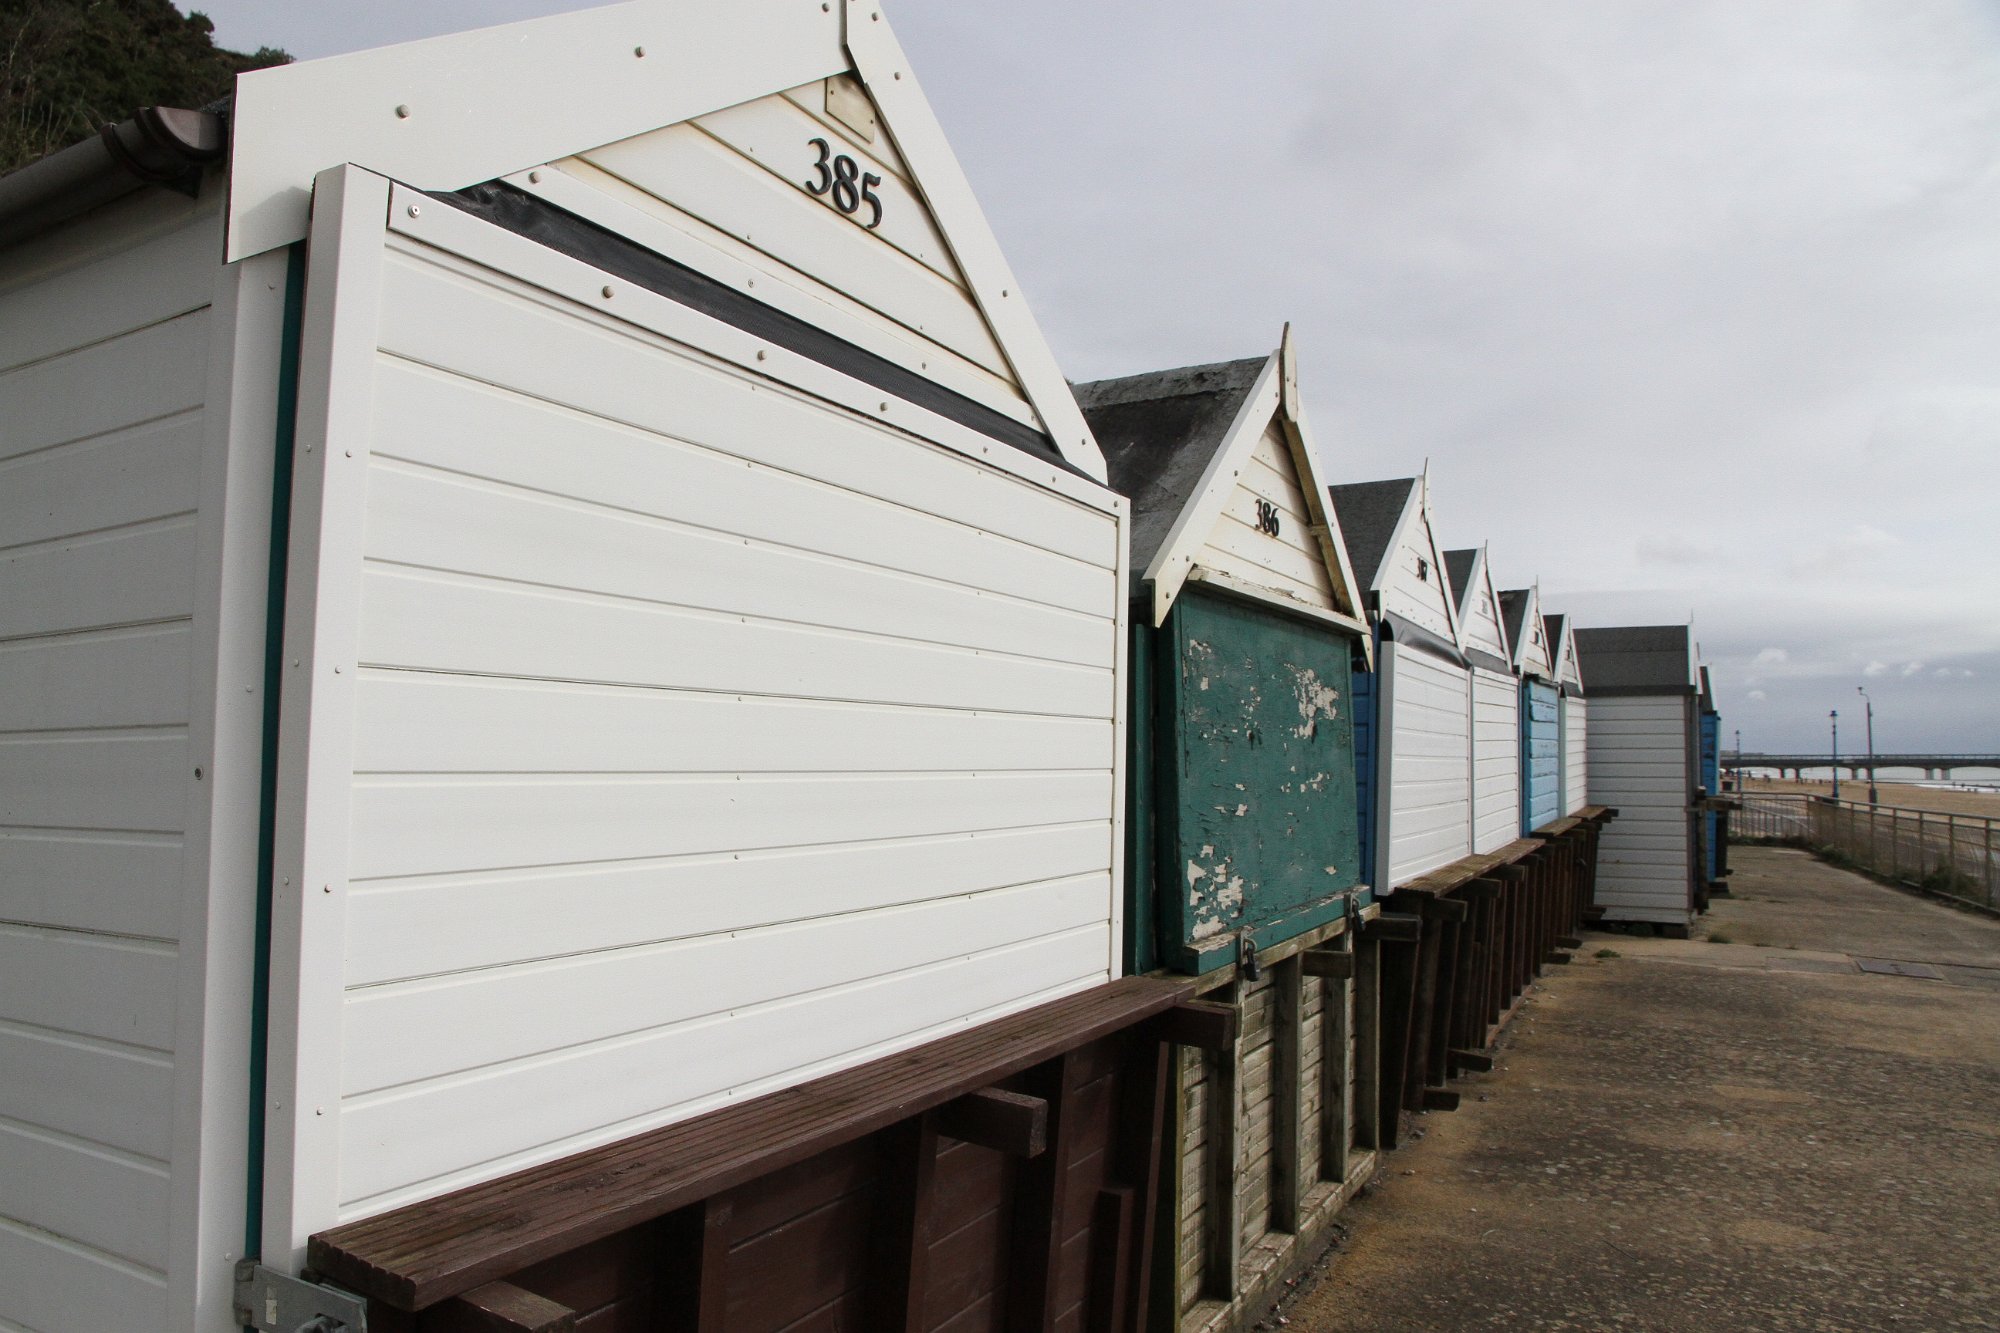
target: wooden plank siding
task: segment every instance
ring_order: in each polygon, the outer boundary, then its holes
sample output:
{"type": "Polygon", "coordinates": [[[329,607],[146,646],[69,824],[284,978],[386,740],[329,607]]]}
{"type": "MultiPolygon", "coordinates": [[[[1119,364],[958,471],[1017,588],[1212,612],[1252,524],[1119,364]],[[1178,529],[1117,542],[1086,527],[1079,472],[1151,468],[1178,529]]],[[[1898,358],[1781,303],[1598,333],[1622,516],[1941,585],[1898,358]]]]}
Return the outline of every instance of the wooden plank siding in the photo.
{"type": "Polygon", "coordinates": [[[1591,804],[1616,808],[1620,815],[1601,832],[1596,899],[1608,919],[1686,925],[1692,910],[1691,887],[1692,697],[1605,696],[1591,699],[1587,757],[1591,804]]]}
{"type": "Polygon", "coordinates": [[[1312,533],[1313,523],[1282,428],[1275,419],[1257,442],[1214,528],[1196,554],[1195,563],[1317,609],[1339,612],[1323,550],[1312,533]],[[1261,500],[1276,510],[1278,531],[1275,537],[1258,528],[1257,502],[1261,500]]]}
{"type": "Polygon", "coordinates": [[[1560,706],[1563,812],[1568,815],[1576,814],[1590,804],[1589,787],[1589,706],[1585,697],[1564,694],[1560,706]]]}
{"type": "MultiPolygon", "coordinates": [[[[398,234],[385,254],[362,545],[353,753],[340,1097],[340,1217],[354,1217],[649,1128],[1090,985],[1109,976],[1119,554],[1117,519],[398,234]]],[[[887,247],[794,190],[867,247],[887,247]]],[[[943,279],[899,249],[893,261],[943,279]]]]}
{"type": "Polygon", "coordinates": [[[0,1325],[34,1327],[167,1327],[172,1176],[197,1172],[196,1156],[175,1116],[177,1062],[201,1050],[177,1024],[194,789],[203,449],[208,436],[220,228],[215,203],[156,197],[105,209],[88,225],[0,255],[0,832],[0,1093],[0,1325]]]}
{"type": "Polygon", "coordinates": [[[1394,675],[1387,689],[1389,765],[1389,838],[1382,854],[1386,872],[1380,886],[1394,886],[1466,855],[1470,844],[1471,727],[1468,670],[1405,644],[1390,644],[1384,671],[1394,675]]]}
{"type": "Polygon", "coordinates": [[[746,262],[764,277],[824,304],[921,358],[923,372],[1031,422],[1035,420],[1015,375],[885,126],[871,142],[825,112],[825,83],[816,82],[595,149],[554,165],[578,183],[654,215],[725,255],[746,262]],[[871,189],[882,201],[882,224],[870,230],[871,206],[848,217],[807,188],[819,184],[817,139],[879,180],[871,189]]]}
{"type": "Polygon", "coordinates": [[[1517,837],[1521,797],[1520,774],[1520,687],[1516,676],[1475,667],[1469,675],[1472,692],[1472,852],[1492,851],[1517,837]]]}

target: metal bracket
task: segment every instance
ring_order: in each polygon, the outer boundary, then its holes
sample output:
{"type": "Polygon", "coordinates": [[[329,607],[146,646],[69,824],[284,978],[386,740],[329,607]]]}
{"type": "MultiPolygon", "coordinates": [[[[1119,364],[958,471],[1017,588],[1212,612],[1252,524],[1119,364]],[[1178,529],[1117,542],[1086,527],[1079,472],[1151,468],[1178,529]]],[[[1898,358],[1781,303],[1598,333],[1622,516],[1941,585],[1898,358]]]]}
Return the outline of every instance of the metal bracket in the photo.
{"type": "Polygon", "coordinates": [[[235,1267],[234,1315],[239,1324],[262,1333],[366,1333],[366,1299],[340,1289],[280,1273],[254,1260],[241,1260],[235,1267]]]}

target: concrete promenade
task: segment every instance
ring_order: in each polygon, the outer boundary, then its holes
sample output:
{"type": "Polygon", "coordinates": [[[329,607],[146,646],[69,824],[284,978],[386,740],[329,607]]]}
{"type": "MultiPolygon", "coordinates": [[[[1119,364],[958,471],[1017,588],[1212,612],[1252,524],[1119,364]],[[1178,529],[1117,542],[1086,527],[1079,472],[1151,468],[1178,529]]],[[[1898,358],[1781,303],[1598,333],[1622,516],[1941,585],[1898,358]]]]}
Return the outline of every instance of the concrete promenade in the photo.
{"type": "Polygon", "coordinates": [[[2000,924],[1887,889],[1789,850],[1732,848],[1736,897],[1719,900],[1691,942],[1593,933],[1573,964],[1551,969],[1502,1044],[1494,1073],[1466,1079],[1463,1109],[1419,1119],[1424,1138],[1384,1159],[1376,1186],[1344,1215],[1347,1238],[1268,1325],[1307,1330],[1943,1330],[2000,1328],[2000,924]]]}

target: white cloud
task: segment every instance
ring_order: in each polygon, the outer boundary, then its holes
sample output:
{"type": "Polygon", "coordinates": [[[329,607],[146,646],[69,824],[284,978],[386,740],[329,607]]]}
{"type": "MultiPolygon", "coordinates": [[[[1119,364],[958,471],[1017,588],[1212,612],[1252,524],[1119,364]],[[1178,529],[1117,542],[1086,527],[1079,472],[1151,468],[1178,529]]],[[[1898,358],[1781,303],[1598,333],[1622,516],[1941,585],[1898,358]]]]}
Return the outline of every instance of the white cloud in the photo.
{"type": "Polygon", "coordinates": [[[1768,698],[1768,694],[1764,691],[1760,689],[1754,689],[1748,692],[1747,698],[1756,702],[1765,702],[1768,698]]]}
{"type": "Polygon", "coordinates": [[[1884,663],[1878,660],[1869,662],[1862,672],[1863,676],[1872,678],[1883,676],[1889,671],[1889,667],[1884,663]]]}
{"type": "Polygon", "coordinates": [[[1787,650],[1777,647],[1766,647],[1758,652],[1752,662],[1752,667],[1767,668],[1784,664],[1789,661],[1789,654],[1787,650]]]}
{"type": "Polygon", "coordinates": [[[1901,675],[1906,678],[1919,674],[1924,668],[1925,664],[1920,661],[1910,661],[1902,668],[1901,675]]]}

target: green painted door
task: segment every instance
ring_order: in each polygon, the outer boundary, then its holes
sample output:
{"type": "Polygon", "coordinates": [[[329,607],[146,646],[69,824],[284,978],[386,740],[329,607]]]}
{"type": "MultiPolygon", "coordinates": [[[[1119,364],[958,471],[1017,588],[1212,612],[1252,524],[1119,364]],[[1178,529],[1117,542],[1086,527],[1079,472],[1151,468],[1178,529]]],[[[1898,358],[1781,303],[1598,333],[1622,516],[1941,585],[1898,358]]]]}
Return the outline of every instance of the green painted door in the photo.
{"type": "Polygon", "coordinates": [[[1359,858],[1349,674],[1351,639],[1340,631],[1190,587],[1178,599],[1163,631],[1156,669],[1161,711],[1155,754],[1159,854],[1154,870],[1164,962],[1196,973],[1235,961],[1244,945],[1263,949],[1342,915],[1348,892],[1364,878],[1359,858]]]}

